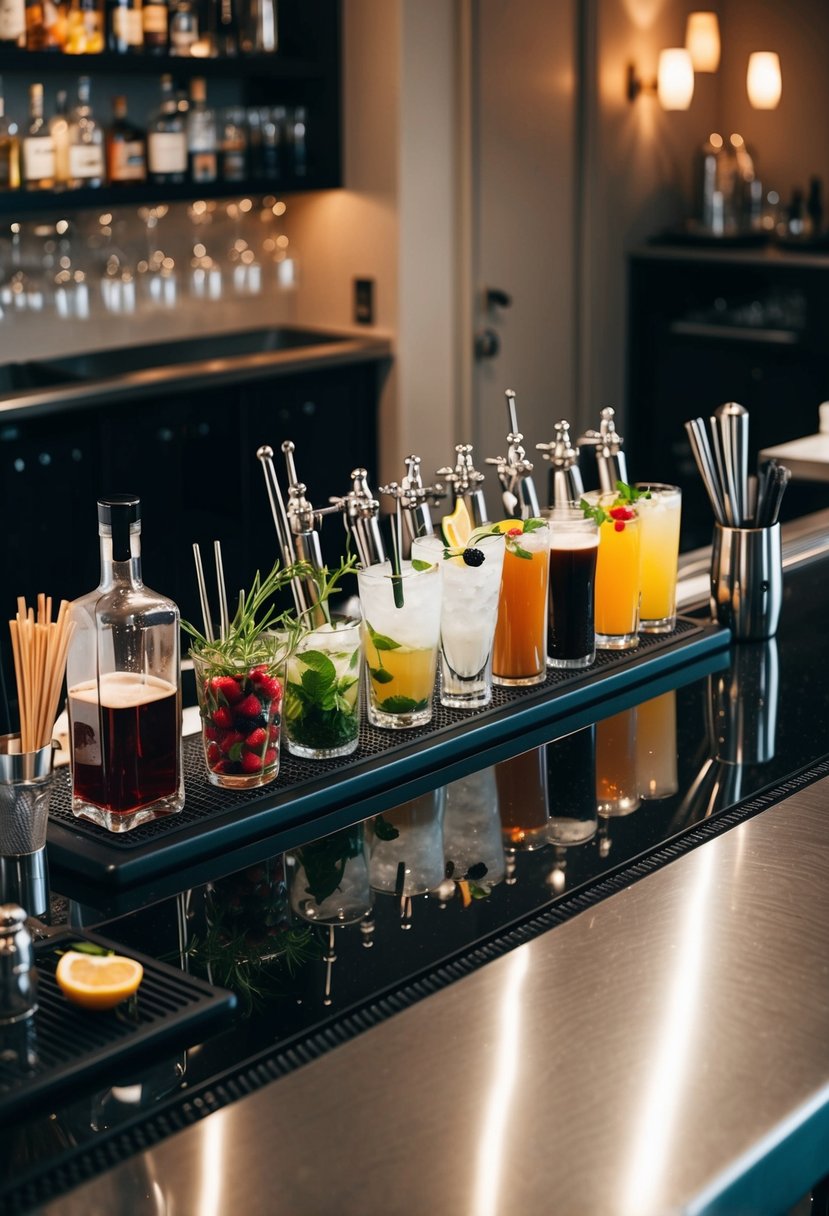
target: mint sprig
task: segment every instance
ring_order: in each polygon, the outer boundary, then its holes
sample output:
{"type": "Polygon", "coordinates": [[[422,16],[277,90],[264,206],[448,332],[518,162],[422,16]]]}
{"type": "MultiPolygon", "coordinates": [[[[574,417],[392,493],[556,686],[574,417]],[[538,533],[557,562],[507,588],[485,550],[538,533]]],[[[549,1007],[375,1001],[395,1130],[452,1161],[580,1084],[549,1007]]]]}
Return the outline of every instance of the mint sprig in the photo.
{"type": "Polygon", "coordinates": [[[615,505],[633,506],[638,500],[643,498],[647,500],[651,499],[651,491],[643,491],[622,481],[617,480],[616,485],[619,501],[615,505]]]}
{"type": "Polygon", "coordinates": [[[583,512],[585,518],[593,520],[600,527],[603,523],[611,521],[611,517],[605,509],[599,505],[592,505],[586,499],[581,498],[579,504],[583,512]]]}

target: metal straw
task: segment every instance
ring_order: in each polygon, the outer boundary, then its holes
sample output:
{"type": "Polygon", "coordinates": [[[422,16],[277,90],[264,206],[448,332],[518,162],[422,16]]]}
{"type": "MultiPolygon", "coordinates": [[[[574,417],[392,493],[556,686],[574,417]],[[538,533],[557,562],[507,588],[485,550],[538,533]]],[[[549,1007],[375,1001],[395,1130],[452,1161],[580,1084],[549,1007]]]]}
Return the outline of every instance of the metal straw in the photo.
{"type": "Polygon", "coordinates": [[[208,642],[214,641],[214,637],[207,595],[206,585],[200,550],[198,543],[193,543],[193,549],[200,602],[204,626],[204,636],[208,642]]]}
{"type": "Polygon", "coordinates": [[[685,428],[693,454],[716,520],[719,524],[725,526],[727,522],[719,483],[715,469],[707,432],[702,418],[697,418],[685,422],[685,428]]]}
{"type": "Polygon", "coordinates": [[[220,620],[220,640],[225,640],[229,631],[229,621],[227,600],[223,567],[221,545],[220,540],[214,540],[214,557],[219,600],[220,620]]]}

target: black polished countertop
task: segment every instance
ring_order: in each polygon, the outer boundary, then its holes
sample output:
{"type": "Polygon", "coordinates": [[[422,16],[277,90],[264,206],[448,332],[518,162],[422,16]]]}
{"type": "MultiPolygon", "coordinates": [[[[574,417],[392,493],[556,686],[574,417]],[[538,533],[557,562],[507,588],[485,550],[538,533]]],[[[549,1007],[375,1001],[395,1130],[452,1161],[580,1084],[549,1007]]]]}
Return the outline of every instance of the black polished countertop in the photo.
{"type": "Polygon", "coordinates": [[[52,890],[51,927],[93,928],[124,947],[164,961],[237,993],[238,1005],[230,1025],[200,1042],[77,1085],[69,1095],[17,1120],[4,1139],[0,1212],[27,1212],[237,1099],[321,1056],[399,1012],[428,998],[519,944],[533,940],[706,840],[829,772],[829,683],[826,679],[827,558],[809,538],[799,546],[805,559],[787,569],[779,635],[766,643],[745,643],[710,659],[706,670],[688,669],[655,696],[641,686],[594,713],[592,723],[532,748],[420,795],[414,800],[315,840],[312,825],[288,852],[255,858],[245,869],[227,875],[217,862],[215,876],[203,885],[160,893],[151,885],[132,889],[124,912],[114,917],[103,892],[97,907],[93,891],[52,890]]]}

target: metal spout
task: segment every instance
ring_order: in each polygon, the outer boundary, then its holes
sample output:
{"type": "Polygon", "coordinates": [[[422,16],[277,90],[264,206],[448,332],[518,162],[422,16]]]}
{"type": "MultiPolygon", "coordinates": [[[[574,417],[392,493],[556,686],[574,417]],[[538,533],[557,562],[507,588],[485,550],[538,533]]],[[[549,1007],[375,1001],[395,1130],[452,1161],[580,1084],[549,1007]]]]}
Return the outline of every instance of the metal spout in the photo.
{"type": "Polygon", "coordinates": [[[446,466],[437,470],[436,475],[442,478],[447,487],[446,493],[450,496],[452,510],[459,498],[464,498],[474,526],[478,527],[488,522],[489,518],[483,489],[484,475],[475,468],[472,457],[473,444],[455,444],[456,462],[454,468],[446,466]]]}
{"type": "MultiPolygon", "coordinates": [[[[399,489],[394,496],[399,497],[401,509],[409,539],[435,534],[431,513],[431,506],[436,505],[445,493],[443,485],[424,486],[421,473],[421,458],[413,454],[405,458],[406,473],[400,482],[399,489]]],[[[380,487],[379,493],[391,493],[390,487],[380,487]]]]}
{"type": "MultiPolygon", "coordinates": [[[[285,457],[289,485],[287,509],[283,498],[273,463],[273,449],[266,444],[258,449],[257,456],[262,465],[283,564],[287,566],[297,562],[305,562],[315,571],[320,571],[324,566],[317,526],[318,517],[327,512],[316,512],[306,497],[306,486],[298,481],[294,459],[295,446],[290,440],[282,443],[282,451],[285,457]]],[[[317,626],[325,623],[328,618],[326,607],[319,602],[319,586],[312,577],[296,577],[290,582],[297,614],[307,616],[309,624],[317,626]]]]}
{"type": "Polygon", "coordinates": [[[494,466],[502,486],[502,502],[506,515],[511,518],[524,519],[540,515],[537,493],[532,477],[533,465],[527,458],[523,443],[523,434],[518,430],[515,394],[513,390],[506,390],[505,395],[510,428],[507,438],[507,453],[506,457],[486,458],[486,463],[494,466]]]}
{"type": "Polygon", "coordinates": [[[618,481],[628,483],[626,460],[622,447],[624,440],[616,430],[614,419],[616,411],[611,407],[606,407],[601,410],[599,430],[589,429],[577,441],[577,447],[592,446],[595,450],[599,484],[602,492],[615,493],[618,481]]]}
{"type": "Polygon", "coordinates": [[[351,471],[352,489],[343,498],[331,500],[335,508],[342,511],[346,531],[353,537],[360,563],[366,567],[387,560],[385,547],[379,526],[380,502],[374,496],[369,486],[366,468],[357,468],[351,471]]]}
{"type": "Polygon", "coordinates": [[[570,436],[570,423],[566,420],[561,420],[555,424],[555,439],[547,443],[538,443],[535,448],[542,452],[543,459],[550,463],[550,486],[549,503],[551,507],[579,501],[585,492],[580,470],[578,465],[579,453],[578,447],[573,445],[570,436]]]}

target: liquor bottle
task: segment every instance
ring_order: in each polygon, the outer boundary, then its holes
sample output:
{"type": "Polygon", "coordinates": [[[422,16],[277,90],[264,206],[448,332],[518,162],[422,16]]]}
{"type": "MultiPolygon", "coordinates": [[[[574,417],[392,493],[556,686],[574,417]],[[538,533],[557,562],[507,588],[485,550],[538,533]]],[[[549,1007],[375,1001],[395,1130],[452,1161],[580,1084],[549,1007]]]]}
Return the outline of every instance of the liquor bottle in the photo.
{"type": "Polygon", "coordinates": [[[278,46],[277,13],[276,0],[250,0],[247,18],[241,41],[242,50],[248,53],[270,54],[277,52],[278,46]]]}
{"type": "Polygon", "coordinates": [[[169,39],[169,53],[173,56],[188,57],[192,55],[192,48],[199,38],[198,15],[193,0],[176,0],[170,20],[169,39]]]}
{"type": "Polygon", "coordinates": [[[217,140],[217,132],[215,112],[206,106],[206,87],[204,77],[193,77],[190,84],[190,103],[187,120],[188,161],[190,180],[198,184],[216,181],[218,173],[217,140]]]}
{"type": "Polygon", "coordinates": [[[168,49],[169,22],[167,0],[143,0],[142,18],[143,22],[144,46],[146,52],[154,54],[166,54],[168,49]]]}
{"type": "Polygon", "coordinates": [[[218,6],[216,38],[217,42],[217,52],[220,56],[229,57],[236,56],[239,51],[240,37],[239,24],[236,7],[234,0],[219,0],[218,6]]]}
{"type": "Polygon", "coordinates": [[[56,107],[55,112],[48,122],[48,129],[52,139],[54,152],[54,170],[55,188],[61,189],[66,188],[70,174],[69,169],[69,136],[68,95],[66,90],[58,90],[56,97],[56,107]]]}
{"type": "Polygon", "coordinates": [[[163,75],[161,81],[162,98],[160,108],[149,123],[147,141],[148,173],[151,181],[156,184],[170,184],[183,183],[186,179],[188,153],[185,117],[179,111],[171,75],[163,75]]]}
{"type": "Polygon", "coordinates": [[[0,81],[0,191],[20,188],[20,144],[17,124],[5,117],[5,106],[2,85],[0,81]]]}
{"type": "Polygon", "coordinates": [[[30,120],[27,132],[22,142],[22,152],[23,184],[26,189],[52,189],[55,181],[55,158],[54,143],[47,124],[43,116],[43,84],[35,83],[30,86],[30,120]]]}
{"type": "Polygon", "coordinates": [[[118,53],[129,53],[142,52],[143,46],[142,0],[109,0],[108,43],[109,50],[118,53]]]}
{"type": "Polygon", "coordinates": [[[116,96],[113,100],[113,122],[107,132],[106,141],[107,175],[110,185],[127,184],[138,181],[144,182],[147,176],[146,155],[146,142],[144,133],[128,119],[126,97],[116,96]]]}
{"type": "Polygon", "coordinates": [[[229,107],[224,112],[219,152],[219,177],[226,182],[243,182],[247,176],[247,129],[244,109],[240,107],[229,107]]]}
{"type": "Polygon", "coordinates": [[[102,187],[105,178],[103,132],[93,113],[90,101],[90,77],[79,77],[78,88],[78,100],[71,116],[69,127],[69,188],[74,189],[85,187],[102,187]]]}
{"type": "Polygon", "coordinates": [[[26,44],[26,17],[25,0],[0,0],[0,47],[15,47],[24,48],[26,44]]]}
{"type": "Polygon", "coordinates": [[[179,645],[179,614],[177,605],[147,588],[142,582],[140,501],[133,495],[115,495],[98,501],[101,572],[99,587],[71,604],[71,618],[76,623],[66,663],[71,747],[73,814],[114,832],[127,831],[144,822],[181,810],[184,800],[181,754],[181,691],[179,645]]]}
{"type": "Polygon", "coordinates": [[[105,43],[103,0],[71,0],[67,16],[65,54],[98,54],[103,52],[105,43]]]}
{"type": "Polygon", "coordinates": [[[61,50],[65,42],[66,24],[65,10],[62,4],[58,4],[53,0],[26,0],[26,47],[28,51],[61,50]]]}

